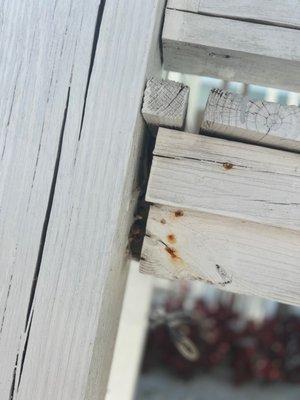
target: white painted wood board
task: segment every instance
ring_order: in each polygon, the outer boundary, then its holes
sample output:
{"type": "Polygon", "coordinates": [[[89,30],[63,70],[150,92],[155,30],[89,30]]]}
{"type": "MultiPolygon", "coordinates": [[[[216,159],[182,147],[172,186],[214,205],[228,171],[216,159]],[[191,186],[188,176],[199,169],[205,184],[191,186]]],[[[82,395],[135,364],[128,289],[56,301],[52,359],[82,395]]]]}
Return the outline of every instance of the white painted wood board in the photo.
{"type": "Polygon", "coordinates": [[[199,280],[227,291],[258,296],[296,305],[300,305],[300,233],[292,230],[278,228],[231,218],[190,210],[180,209],[156,204],[151,206],[147,224],[147,231],[144,241],[140,266],[141,272],[172,280],[177,279],[184,279],[199,280]]]}
{"type": "Polygon", "coordinates": [[[1,279],[0,306],[2,326],[0,339],[1,367],[0,400],[97,400],[104,399],[127,273],[127,239],[138,192],[138,168],[145,128],[140,110],[146,79],[161,72],[159,45],[160,25],[164,3],[157,0],[138,3],[130,0],[125,3],[90,0],[83,2],[64,0],[58,2],[12,1],[4,3],[1,12],[0,77],[4,95],[0,99],[1,127],[0,145],[2,154],[0,187],[1,199],[0,230],[1,239],[0,268],[1,279]]]}
{"type": "Polygon", "coordinates": [[[269,225],[300,230],[300,156],[293,153],[232,141],[160,128],[158,133],[146,196],[146,200],[153,203],[161,204],[237,218],[269,225]]]}
{"type": "Polygon", "coordinates": [[[222,18],[168,9],[167,8],[162,36],[164,65],[165,69],[219,78],[229,81],[238,81],[285,89],[293,91],[300,91],[300,30],[222,18]]]}
{"type": "Polygon", "coordinates": [[[248,97],[232,93],[218,89],[213,89],[208,98],[201,126],[201,131],[214,135],[217,135],[231,139],[238,140],[280,149],[300,152],[300,108],[296,106],[288,106],[262,100],[252,100],[248,97]]]}
{"type": "Polygon", "coordinates": [[[298,0],[266,0],[262,1],[258,0],[226,0],[169,0],[167,6],[168,8],[197,13],[224,17],[229,18],[256,22],[261,23],[300,29],[300,4],[298,0]]]}

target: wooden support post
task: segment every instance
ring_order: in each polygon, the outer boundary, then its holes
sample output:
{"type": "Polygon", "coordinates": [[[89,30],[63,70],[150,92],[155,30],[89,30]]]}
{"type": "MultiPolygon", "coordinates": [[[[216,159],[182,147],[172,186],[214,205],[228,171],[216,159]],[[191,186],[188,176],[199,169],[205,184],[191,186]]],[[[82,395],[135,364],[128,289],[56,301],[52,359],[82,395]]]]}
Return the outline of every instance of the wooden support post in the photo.
{"type": "Polygon", "coordinates": [[[170,70],[220,78],[229,81],[238,81],[285,89],[297,92],[300,91],[300,30],[283,27],[232,19],[177,10],[168,8],[166,12],[164,27],[162,36],[163,44],[164,67],[170,70]]]}
{"type": "Polygon", "coordinates": [[[154,77],[148,80],[145,91],[142,110],[142,114],[147,124],[154,126],[162,126],[181,129],[183,128],[186,116],[189,92],[189,87],[180,83],[168,80],[161,80],[154,77]]]}
{"type": "Polygon", "coordinates": [[[170,279],[198,279],[233,292],[256,295],[294,304],[300,304],[300,277],[299,273],[300,251],[300,160],[299,155],[242,143],[213,138],[164,129],[160,129],[158,133],[150,177],[147,191],[146,200],[152,203],[148,219],[141,260],[141,271],[170,279]]]}
{"type": "Polygon", "coordinates": [[[138,172],[145,131],[145,125],[140,112],[145,83],[148,78],[161,72],[159,45],[164,2],[159,0],[129,1],[125,2],[90,0],[76,2],[69,0],[38,2],[34,1],[10,0],[1,8],[1,51],[0,76],[3,93],[0,103],[1,126],[0,149],[1,176],[0,185],[0,354],[0,398],[4,400],[104,400],[127,274],[128,236],[139,191],[138,172]]]}
{"type": "Polygon", "coordinates": [[[300,151],[300,108],[296,106],[286,106],[262,100],[250,100],[248,97],[220,90],[221,89],[213,89],[209,95],[201,127],[201,130],[210,134],[225,137],[231,139],[237,139],[246,142],[278,148],[283,150],[300,151]]]}

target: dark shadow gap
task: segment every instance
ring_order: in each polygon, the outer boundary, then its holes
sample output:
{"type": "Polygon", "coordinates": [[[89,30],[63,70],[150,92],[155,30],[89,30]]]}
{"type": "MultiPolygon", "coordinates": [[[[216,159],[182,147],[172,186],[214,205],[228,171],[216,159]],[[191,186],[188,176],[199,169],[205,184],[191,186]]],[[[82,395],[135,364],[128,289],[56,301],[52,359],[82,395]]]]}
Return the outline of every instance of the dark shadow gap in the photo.
{"type": "Polygon", "coordinates": [[[106,0],[101,0],[98,9],[97,17],[95,27],[93,41],[92,49],[91,53],[90,62],[88,73],[86,86],[82,111],[80,127],[79,131],[78,142],[79,140],[80,142],[83,125],[85,114],[87,97],[89,89],[90,81],[93,68],[94,64],[96,51],[99,37],[100,29],[104,11],[106,0]]]}

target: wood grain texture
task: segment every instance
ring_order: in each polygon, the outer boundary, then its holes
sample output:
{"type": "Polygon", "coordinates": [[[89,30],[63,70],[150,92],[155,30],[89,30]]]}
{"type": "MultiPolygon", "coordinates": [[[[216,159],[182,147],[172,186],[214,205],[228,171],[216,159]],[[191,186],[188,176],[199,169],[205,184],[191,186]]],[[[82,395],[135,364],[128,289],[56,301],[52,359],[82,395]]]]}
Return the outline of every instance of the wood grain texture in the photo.
{"type": "Polygon", "coordinates": [[[146,200],[150,202],[206,212],[281,227],[300,230],[300,158],[297,154],[236,142],[187,133],[161,128],[158,133],[147,191],[146,200]]]}
{"type": "Polygon", "coordinates": [[[300,305],[300,276],[299,272],[300,258],[300,232],[268,226],[210,214],[158,205],[152,205],[150,211],[147,223],[147,231],[144,242],[140,267],[141,272],[169,279],[189,279],[202,281],[227,291],[264,297],[295,305],[300,305]]]}
{"type": "MultiPolygon", "coordinates": [[[[55,6],[54,2],[46,2],[38,7],[36,1],[11,1],[2,3],[1,7],[0,72],[1,87],[3,91],[0,102],[1,127],[0,142],[1,156],[0,171],[0,240],[1,244],[0,259],[0,316],[1,321],[0,350],[1,355],[0,362],[1,377],[0,382],[0,398],[4,400],[16,398],[25,360],[26,348],[32,317],[32,299],[35,291],[37,275],[39,271],[55,182],[55,171],[58,165],[66,119],[66,109],[74,125],[69,128],[78,130],[83,105],[89,65],[83,59],[88,61],[90,57],[97,14],[98,1],[88,1],[85,6],[77,6],[71,1],[63,1],[55,6]],[[72,83],[72,99],[70,105],[70,87],[72,83]]],[[[33,390],[29,398],[37,399],[33,390]]],[[[43,333],[43,324],[39,327],[43,333]]]]}
{"type": "Polygon", "coordinates": [[[246,96],[232,93],[218,89],[213,89],[208,98],[201,126],[201,131],[235,140],[236,139],[247,142],[285,150],[300,152],[300,108],[296,106],[287,106],[262,100],[251,100],[246,96]]]}
{"type": "Polygon", "coordinates": [[[257,22],[261,23],[300,29],[300,4],[298,0],[288,0],[284,1],[278,0],[266,0],[262,1],[258,0],[235,0],[227,0],[226,2],[222,0],[168,0],[167,8],[196,13],[218,16],[235,19],[257,22]]]}
{"type": "Polygon", "coordinates": [[[164,4],[160,1],[101,2],[99,7],[99,0],[46,2],[12,0],[4,3],[1,12],[1,48],[0,77],[4,94],[0,99],[1,127],[1,210],[0,215],[1,333],[0,340],[1,362],[0,400],[97,400],[104,399],[127,272],[127,239],[138,190],[138,168],[145,127],[140,111],[146,79],[161,71],[159,48],[160,23],[164,4]]]}
{"type": "Polygon", "coordinates": [[[293,91],[300,91],[300,77],[299,73],[300,59],[300,31],[298,30],[216,17],[175,10],[167,9],[162,37],[163,47],[164,65],[166,69],[182,72],[215,77],[230,81],[237,81],[281,88],[293,91]]]}
{"type": "Polygon", "coordinates": [[[142,114],[147,124],[155,126],[163,126],[180,129],[183,128],[185,120],[188,102],[189,90],[188,86],[178,82],[167,80],[158,79],[154,77],[147,81],[146,90],[145,88],[142,110],[142,114]]]}

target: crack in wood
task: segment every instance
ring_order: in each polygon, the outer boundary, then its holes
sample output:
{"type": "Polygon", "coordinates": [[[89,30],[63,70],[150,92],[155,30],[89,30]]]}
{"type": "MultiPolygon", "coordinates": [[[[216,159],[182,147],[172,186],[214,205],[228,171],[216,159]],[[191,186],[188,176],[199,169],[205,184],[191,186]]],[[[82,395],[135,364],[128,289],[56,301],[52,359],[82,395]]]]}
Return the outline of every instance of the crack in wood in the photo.
{"type": "Polygon", "coordinates": [[[12,381],[9,394],[9,400],[13,400],[14,398],[15,389],[16,377],[18,361],[19,357],[19,353],[17,353],[14,367],[12,377],[12,381]]]}
{"type": "Polygon", "coordinates": [[[32,311],[30,321],[27,329],[25,342],[22,354],[22,358],[21,359],[19,376],[18,380],[17,391],[18,391],[21,381],[23,370],[25,359],[27,351],[28,343],[31,329],[34,312],[32,309],[32,311]]]}
{"type": "Polygon", "coordinates": [[[241,168],[247,168],[246,166],[238,164],[234,164],[224,160],[225,161],[219,161],[201,158],[194,157],[188,156],[177,156],[175,157],[158,154],[157,155],[156,153],[155,158],[161,158],[179,160],[190,160],[199,162],[215,164],[220,165],[225,169],[232,169],[233,165],[234,166],[241,168]]]}
{"type": "Polygon", "coordinates": [[[187,5],[180,8],[175,6],[167,5],[167,9],[172,11],[176,11],[188,14],[192,14],[224,19],[236,21],[240,21],[262,25],[284,27],[297,30],[300,28],[294,25],[278,21],[273,21],[269,19],[265,18],[254,17],[244,16],[237,14],[236,16],[228,13],[217,12],[217,6],[216,6],[216,11],[212,12],[204,11],[201,10],[201,6],[205,6],[205,4],[201,4],[201,2],[199,2],[197,9],[193,10],[187,5]]]}
{"type": "Polygon", "coordinates": [[[3,329],[5,318],[7,306],[10,293],[12,283],[13,275],[12,273],[10,277],[7,293],[6,296],[4,309],[1,322],[0,330],[0,334],[1,334],[3,329]]]}
{"type": "Polygon", "coordinates": [[[300,140],[298,127],[300,119],[300,109],[295,106],[288,106],[269,102],[262,100],[251,100],[246,96],[244,96],[219,89],[215,89],[211,91],[208,99],[201,128],[201,131],[206,133],[210,136],[215,136],[243,141],[291,151],[299,151],[300,145],[300,140]]]}
{"type": "Polygon", "coordinates": [[[69,86],[66,100],[64,113],[62,122],[61,129],[58,146],[57,153],[52,180],[47,207],[42,230],[39,249],[36,265],[35,272],[33,278],[29,301],[26,318],[25,329],[26,330],[29,321],[36,289],[41,265],[44,248],[52,207],[55,191],[60,161],[63,142],[65,127],[68,113],[70,94],[70,90],[71,86],[69,86]]]}
{"type": "Polygon", "coordinates": [[[92,72],[94,65],[96,51],[99,38],[100,29],[104,11],[106,0],[100,0],[95,27],[92,47],[90,59],[90,63],[88,73],[86,86],[83,105],[81,119],[80,128],[79,130],[78,141],[80,141],[82,132],[83,125],[85,114],[87,98],[89,89],[92,72]]]}
{"type": "Polygon", "coordinates": [[[19,77],[22,64],[22,61],[19,66],[16,78],[14,87],[13,92],[12,98],[9,111],[8,119],[6,125],[6,130],[5,134],[3,147],[1,157],[1,161],[3,158],[5,153],[7,138],[8,132],[8,128],[10,124],[13,109],[14,103],[15,105],[16,90],[19,77]]]}
{"type": "MultiPolygon", "coordinates": [[[[68,113],[70,95],[71,83],[71,78],[67,94],[62,122],[60,135],[58,144],[57,153],[53,174],[49,195],[47,207],[42,230],[41,235],[39,249],[29,298],[25,323],[25,329],[26,337],[21,360],[17,389],[19,387],[21,380],[27,349],[30,333],[33,316],[33,304],[40,270],[42,259],[51,212],[55,191],[61,155],[66,122],[68,113]]],[[[16,376],[20,358],[20,354],[18,351],[16,358],[16,362],[14,368],[12,381],[9,400],[13,400],[15,391],[16,381],[16,376]]]]}

